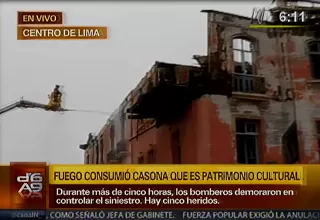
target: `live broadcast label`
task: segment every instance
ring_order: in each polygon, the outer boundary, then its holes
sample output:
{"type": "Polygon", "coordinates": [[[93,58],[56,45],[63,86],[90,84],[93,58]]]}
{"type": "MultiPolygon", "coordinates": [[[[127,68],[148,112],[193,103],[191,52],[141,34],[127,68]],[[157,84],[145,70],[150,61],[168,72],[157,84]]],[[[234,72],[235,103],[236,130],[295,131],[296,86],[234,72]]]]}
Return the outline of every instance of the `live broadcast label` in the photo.
{"type": "Polygon", "coordinates": [[[46,163],[33,163],[15,162],[10,164],[10,204],[12,209],[46,209],[46,163]]]}
{"type": "Polygon", "coordinates": [[[41,11],[43,12],[37,11],[39,12],[31,11],[19,11],[17,12],[18,20],[18,25],[44,25],[42,24],[51,25],[56,25],[63,24],[63,12],[59,12],[41,11]]]}
{"type": "Polygon", "coordinates": [[[99,26],[18,26],[17,35],[17,40],[90,40],[96,40],[107,39],[107,27],[99,26]]]}

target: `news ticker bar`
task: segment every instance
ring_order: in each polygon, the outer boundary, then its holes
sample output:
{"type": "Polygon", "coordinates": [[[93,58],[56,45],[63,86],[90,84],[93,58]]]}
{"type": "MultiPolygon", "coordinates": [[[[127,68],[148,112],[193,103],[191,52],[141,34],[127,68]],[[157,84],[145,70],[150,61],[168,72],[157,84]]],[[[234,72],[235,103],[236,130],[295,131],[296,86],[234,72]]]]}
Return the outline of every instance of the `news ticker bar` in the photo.
{"type": "Polygon", "coordinates": [[[17,20],[18,18],[17,37],[18,40],[92,40],[107,39],[108,35],[108,31],[107,27],[103,26],[68,26],[64,25],[64,12],[36,11],[38,12],[32,11],[27,12],[25,11],[18,11],[17,20]]]}
{"type": "Polygon", "coordinates": [[[229,219],[247,220],[251,219],[253,220],[266,219],[275,220],[273,219],[289,220],[293,220],[297,219],[302,220],[320,220],[320,210],[180,210],[176,211],[170,210],[155,211],[139,210],[122,210],[120,211],[114,210],[40,210],[0,210],[0,220],[11,219],[26,219],[30,220],[35,219],[39,220],[46,219],[75,220],[73,219],[112,219],[135,220],[139,219],[158,220],[166,220],[170,219],[183,220],[197,220],[201,219],[214,220],[231,220],[229,219]]]}

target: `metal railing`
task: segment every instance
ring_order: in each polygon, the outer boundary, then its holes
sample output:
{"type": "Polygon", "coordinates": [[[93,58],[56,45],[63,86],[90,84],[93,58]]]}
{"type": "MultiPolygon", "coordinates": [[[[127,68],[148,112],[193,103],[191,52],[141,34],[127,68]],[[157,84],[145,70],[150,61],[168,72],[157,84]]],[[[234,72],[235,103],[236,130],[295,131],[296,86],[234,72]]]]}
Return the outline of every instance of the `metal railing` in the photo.
{"type": "Polygon", "coordinates": [[[232,79],[233,92],[237,92],[250,93],[264,94],[266,93],[265,78],[260,76],[250,75],[234,73],[233,72],[232,79]]]}

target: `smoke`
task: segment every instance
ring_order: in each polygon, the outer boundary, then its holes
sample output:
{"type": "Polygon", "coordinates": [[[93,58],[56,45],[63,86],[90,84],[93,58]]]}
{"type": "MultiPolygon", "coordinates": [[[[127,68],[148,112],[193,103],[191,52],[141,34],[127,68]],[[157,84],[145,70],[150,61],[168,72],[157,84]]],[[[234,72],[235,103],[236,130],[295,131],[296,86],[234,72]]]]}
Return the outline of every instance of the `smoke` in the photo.
{"type": "Polygon", "coordinates": [[[43,147],[45,148],[46,158],[46,162],[51,163],[55,162],[53,163],[59,163],[59,161],[63,161],[64,151],[65,144],[68,143],[69,134],[72,132],[69,128],[67,117],[57,112],[47,112],[47,122],[43,130],[42,143],[43,147]],[[58,160],[56,159],[59,158],[58,160]]]}

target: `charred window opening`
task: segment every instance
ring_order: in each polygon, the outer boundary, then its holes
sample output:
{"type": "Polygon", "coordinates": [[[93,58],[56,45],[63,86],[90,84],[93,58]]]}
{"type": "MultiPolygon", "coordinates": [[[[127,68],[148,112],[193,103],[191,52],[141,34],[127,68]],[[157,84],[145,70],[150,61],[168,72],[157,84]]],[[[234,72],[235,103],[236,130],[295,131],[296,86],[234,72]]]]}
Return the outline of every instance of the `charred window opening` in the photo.
{"type": "Polygon", "coordinates": [[[299,157],[298,138],[297,126],[296,122],[295,122],[291,124],[291,125],[287,130],[283,136],[282,140],[283,144],[283,150],[285,162],[287,164],[293,164],[299,162],[299,157]]]}
{"type": "Polygon", "coordinates": [[[103,137],[100,137],[100,142],[99,146],[100,150],[100,163],[103,164],[104,162],[104,144],[103,137]]]}
{"type": "Polygon", "coordinates": [[[171,134],[171,148],[172,154],[173,164],[181,164],[181,142],[180,131],[178,130],[171,134]]]}
{"type": "Polygon", "coordinates": [[[110,144],[112,149],[115,148],[115,132],[114,125],[112,125],[110,129],[110,144]]]}
{"type": "Polygon", "coordinates": [[[121,123],[121,139],[124,139],[125,137],[125,123],[126,115],[124,111],[124,109],[121,113],[120,119],[121,123]]]}
{"type": "Polygon", "coordinates": [[[259,162],[259,130],[258,130],[260,122],[257,120],[236,119],[236,129],[237,151],[237,159],[238,163],[245,164],[258,164],[259,162]]]}
{"type": "Polygon", "coordinates": [[[90,162],[90,155],[88,153],[86,156],[86,164],[89,164],[90,162]]]}
{"type": "Polygon", "coordinates": [[[155,154],[155,150],[151,149],[153,150],[149,150],[148,152],[147,163],[150,164],[155,164],[156,162],[155,154]]]}
{"type": "Polygon", "coordinates": [[[99,164],[99,151],[97,149],[96,160],[95,164],[99,164]]]}
{"type": "Polygon", "coordinates": [[[320,40],[315,41],[309,42],[308,47],[309,52],[310,66],[311,64],[312,77],[315,79],[320,79],[320,40]]]}
{"type": "Polygon", "coordinates": [[[95,158],[96,154],[96,150],[93,144],[93,142],[91,142],[92,153],[91,162],[89,163],[94,164],[95,164],[95,160],[97,160],[95,158]]]}
{"type": "Polygon", "coordinates": [[[252,42],[246,39],[240,38],[235,38],[232,43],[233,47],[234,72],[236,73],[252,75],[253,73],[253,67],[252,69],[253,63],[253,46],[252,42]]]}
{"type": "Polygon", "coordinates": [[[138,164],[144,164],[144,156],[139,156],[138,159],[138,164]]]}
{"type": "Polygon", "coordinates": [[[94,164],[95,162],[95,157],[94,159],[95,151],[93,147],[92,147],[90,160],[90,164],[94,164]]]}
{"type": "Polygon", "coordinates": [[[93,145],[95,152],[94,164],[99,164],[99,152],[100,154],[98,144],[98,140],[95,136],[95,139],[93,141],[93,145]]]}
{"type": "Polygon", "coordinates": [[[89,156],[88,160],[88,164],[92,164],[92,155],[93,153],[91,149],[89,149],[88,156],[89,156]]]}
{"type": "Polygon", "coordinates": [[[318,149],[320,153],[320,121],[316,121],[316,133],[318,145],[318,149]]]}
{"type": "Polygon", "coordinates": [[[175,70],[175,66],[171,65],[166,65],[168,66],[162,66],[158,68],[158,74],[159,84],[161,85],[165,84],[166,85],[174,84],[176,83],[175,70]]]}

